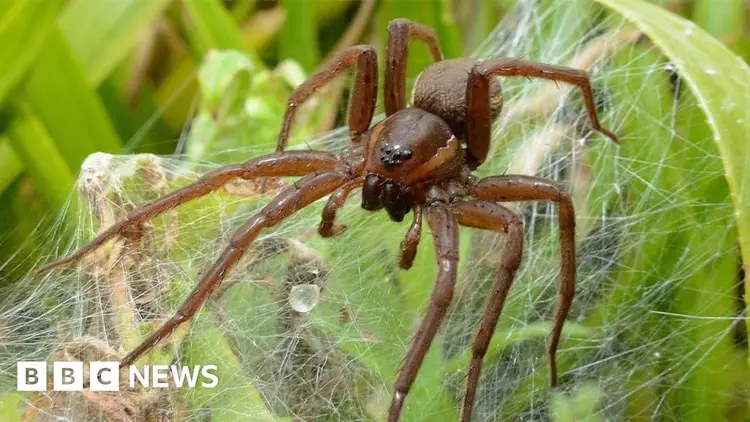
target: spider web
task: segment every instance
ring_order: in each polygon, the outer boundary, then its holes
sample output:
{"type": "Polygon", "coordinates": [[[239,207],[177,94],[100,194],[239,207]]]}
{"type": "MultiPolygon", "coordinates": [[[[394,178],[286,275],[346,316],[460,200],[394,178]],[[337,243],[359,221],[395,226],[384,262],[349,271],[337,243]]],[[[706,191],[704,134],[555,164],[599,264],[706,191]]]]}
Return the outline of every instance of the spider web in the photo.
{"type": "MultiPolygon", "coordinates": [[[[747,374],[733,214],[718,154],[697,103],[662,56],[633,29],[585,1],[564,2],[524,2],[500,24],[474,55],[478,58],[511,57],[589,69],[604,125],[622,136],[621,147],[590,131],[579,93],[566,86],[511,77],[503,81],[505,109],[495,124],[491,156],[479,172],[481,176],[508,173],[536,174],[562,182],[573,195],[577,216],[578,278],[575,300],[558,354],[562,387],[550,392],[544,339],[550,331],[559,271],[557,209],[553,204],[538,202],[508,205],[523,217],[526,234],[523,262],[487,355],[473,420],[610,420],[741,420],[746,416],[747,374]]],[[[433,248],[426,228],[414,267],[407,272],[397,269],[397,247],[409,224],[390,223],[385,213],[367,213],[358,206],[359,195],[353,195],[338,217],[349,229],[334,240],[316,236],[322,200],[262,235],[196,319],[182,327],[145,360],[151,363],[216,364],[220,382],[217,388],[140,390],[117,393],[35,393],[23,397],[25,420],[260,420],[384,420],[397,372],[429,298],[435,275],[433,248]]],[[[4,391],[12,391],[17,360],[118,360],[174,311],[225,245],[233,232],[291,179],[270,180],[267,194],[260,194],[260,182],[233,183],[217,193],[160,216],[133,235],[107,245],[82,263],[41,277],[29,276],[4,293],[0,315],[0,382],[4,391]]],[[[403,420],[456,420],[474,332],[503,249],[503,236],[462,227],[459,281],[449,314],[406,400],[403,420]]],[[[37,233],[49,247],[47,262],[70,253],[130,210],[192,180],[219,164],[147,155],[113,156],[95,153],[83,165],[71,206],[52,229],[37,233]],[[74,240],[63,237],[65,225],[76,225],[74,240]]],[[[300,145],[340,151],[347,139],[343,128],[300,145]]],[[[269,151],[243,148],[232,153],[237,162],[269,151]]]]}

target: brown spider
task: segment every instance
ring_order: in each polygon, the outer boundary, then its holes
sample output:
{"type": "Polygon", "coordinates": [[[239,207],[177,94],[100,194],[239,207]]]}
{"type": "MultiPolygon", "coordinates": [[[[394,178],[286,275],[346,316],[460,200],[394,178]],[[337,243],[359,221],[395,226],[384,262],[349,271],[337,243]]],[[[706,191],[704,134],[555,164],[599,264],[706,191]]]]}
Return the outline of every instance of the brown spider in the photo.
{"type": "Polygon", "coordinates": [[[553,328],[547,342],[551,385],[557,385],[556,353],[563,326],[574,295],[575,273],[574,209],[570,198],[561,185],[547,179],[522,175],[493,176],[477,180],[471,172],[484,162],[489,150],[491,123],[502,108],[502,92],[495,76],[536,77],[569,83],[580,87],[593,128],[619,143],[617,136],[599,125],[589,78],[583,70],[511,59],[476,60],[464,58],[443,61],[435,33],[429,28],[401,18],[389,23],[384,95],[387,118],[370,128],[377,97],[377,59],[374,47],[363,45],[347,48],[294,91],[289,100],[277,146],[278,152],[214,170],[191,184],[131,212],[124,220],[116,223],[72,255],[38,270],[42,272],[76,261],[118,235],[123,234],[166,211],[214,191],[234,179],[287,176],[304,176],[277,196],[233,234],[229,244],[174,315],[121,361],[121,366],[130,365],[186,321],[193,317],[262,230],[272,227],[299,210],[330,194],[319,228],[320,235],[331,238],[346,228],[334,224],[336,213],[353,190],[362,187],[362,208],[373,211],[385,208],[392,221],[401,222],[409,211],[414,210],[414,219],[400,247],[400,268],[409,270],[415,258],[424,214],[432,231],[438,263],[438,276],[427,311],[414,337],[397,378],[388,420],[397,421],[404,401],[451,302],[458,268],[458,226],[462,225],[506,233],[506,248],[472,348],[473,355],[468,373],[460,420],[470,420],[483,359],[522,257],[524,233],[521,218],[497,202],[545,200],[558,202],[561,249],[561,281],[553,328]],[[348,111],[348,125],[352,145],[342,156],[316,151],[284,151],[297,107],[328,82],[352,67],[357,68],[348,111]],[[412,107],[406,107],[405,86],[408,43],[412,37],[425,42],[436,62],[420,73],[412,93],[412,107]]]}

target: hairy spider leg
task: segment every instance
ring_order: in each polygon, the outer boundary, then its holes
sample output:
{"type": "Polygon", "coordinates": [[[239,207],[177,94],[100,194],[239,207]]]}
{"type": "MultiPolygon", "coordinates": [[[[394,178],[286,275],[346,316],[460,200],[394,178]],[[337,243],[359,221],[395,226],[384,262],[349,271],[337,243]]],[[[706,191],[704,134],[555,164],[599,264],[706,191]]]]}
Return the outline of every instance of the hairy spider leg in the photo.
{"type": "Polygon", "coordinates": [[[298,107],[310,98],[315,92],[352,67],[356,68],[354,81],[351,91],[349,102],[348,119],[347,123],[351,142],[356,143],[361,135],[368,130],[373,117],[376,105],[378,77],[377,54],[372,46],[364,45],[356,45],[348,48],[335,55],[321,70],[306,80],[292,92],[288,101],[277,143],[277,152],[284,151],[288,143],[291,127],[298,107]]]}
{"type": "Polygon", "coordinates": [[[215,170],[205,175],[189,185],[165,195],[146,205],[142,206],[128,214],[124,219],[114,224],[101,233],[94,239],[71,255],[58,261],[46,265],[36,270],[36,274],[41,274],[62,266],[79,261],[84,257],[115,237],[135,228],[161,214],[189,201],[202,197],[220,188],[235,178],[250,179],[262,177],[295,176],[303,176],[317,170],[332,169],[339,165],[339,161],[334,154],[324,152],[304,151],[291,151],[283,153],[276,153],[251,159],[241,164],[230,165],[215,170]]]}
{"type": "Polygon", "coordinates": [[[139,358],[153,348],[157,343],[171,334],[176,328],[193,317],[216,288],[240,259],[262,229],[273,227],[294,213],[334,191],[347,182],[350,176],[341,172],[329,170],[320,173],[314,172],[304,177],[296,183],[288,187],[281,192],[259,212],[233,234],[228,245],[213,265],[204,275],[175,314],[125,357],[120,363],[121,368],[132,364],[139,358]]]}
{"type": "Polygon", "coordinates": [[[576,272],[575,243],[575,216],[572,200],[562,186],[552,181],[539,177],[519,175],[489,176],[477,182],[471,193],[474,197],[487,200],[506,202],[542,200],[554,201],[559,205],[558,213],[560,237],[561,268],[558,298],[554,319],[554,325],[548,338],[547,351],[550,369],[550,383],[553,388],[558,384],[556,354],[566,317],[570,309],[575,292],[576,272]]]}
{"type": "Polygon", "coordinates": [[[426,44],[435,62],[442,60],[442,54],[439,47],[439,43],[434,31],[430,28],[406,19],[394,19],[388,25],[388,42],[386,50],[386,67],[384,71],[384,96],[386,115],[389,116],[406,107],[406,74],[408,59],[408,45],[411,38],[419,39],[426,44]]]}
{"type": "Polygon", "coordinates": [[[620,143],[619,138],[612,132],[600,125],[588,74],[583,70],[562,66],[530,62],[513,58],[505,58],[481,61],[472,68],[467,86],[466,100],[467,104],[467,150],[470,160],[469,165],[473,170],[484,162],[489,152],[491,129],[489,86],[491,77],[500,76],[511,76],[534,77],[555,81],[565,82],[576,86],[581,89],[584,101],[593,129],[603,134],[616,143],[620,143]]]}
{"type": "Polygon", "coordinates": [[[437,279],[429,303],[427,311],[410,346],[401,368],[395,384],[395,390],[389,410],[389,422],[396,422],[400,415],[404,401],[418,373],[425,356],[430,347],[451,303],[457,276],[458,260],[458,223],[455,217],[446,204],[438,202],[429,206],[426,210],[428,223],[432,231],[438,268],[437,279]]]}
{"type": "Polygon", "coordinates": [[[515,277],[516,272],[522,263],[524,235],[522,220],[512,212],[499,204],[493,202],[472,200],[452,206],[453,211],[461,225],[488,230],[506,233],[505,246],[497,273],[487,300],[481,322],[472,346],[472,358],[465,386],[461,411],[461,421],[469,421],[471,418],[483,362],[503,309],[504,304],[515,277]]]}

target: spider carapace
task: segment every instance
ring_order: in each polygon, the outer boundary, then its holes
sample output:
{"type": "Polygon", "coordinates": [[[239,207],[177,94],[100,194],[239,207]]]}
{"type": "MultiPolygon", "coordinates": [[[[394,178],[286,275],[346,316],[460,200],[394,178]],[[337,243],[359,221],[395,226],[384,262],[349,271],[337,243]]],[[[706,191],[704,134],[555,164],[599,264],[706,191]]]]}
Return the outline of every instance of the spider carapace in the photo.
{"type": "Polygon", "coordinates": [[[373,211],[385,208],[392,220],[400,222],[411,209],[426,202],[428,193],[424,190],[439,180],[450,180],[458,178],[464,164],[464,153],[457,138],[453,135],[448,126],[441,118],[418,108],[406,108],[397,112],[374,127],[368,140],[364,185],[362,192],[362,208],[373,211]]]}
{"type": "Polygon", "coordinates": [[[362,187],[362,208],[373,211],[385,209],[392,220],[400,222],[413,210],[413,220],[401,244],[399,266],[410,269],[420,241],[423,216],[431,228],[438,266],[437,279],[424,317],[415,334],[399,371],[388,413],[390,422],[398,420],[408,392],[450,306],[457,277],[459,225],[505,233],[505,249],[472,346],[472,356],[462,401],[461,421],[470,421],[483,360],[523,254],[523,228],[521,219],[500,202],[546,200],[558,204],[561,266],[558,301],[547,346],[551,386],[557,383],[556,351],[575,290],[575,221],[572,201],[561,185],[547,179],[523,175],[501,175],[478,179],[471,174],[488,156],[492,120],[502,111],[502,92],[498,76],[534,77],[573,84],[581,90],[592,127],[618,143],[618,138],[599,124],[589,77],[582,70],[515,59],[472,60],[464,58],[443,61],[435,34],[431,29],[405,19],[390,21],[384,82],[385,119],[371,127],[377,96],[377,55],[371,46],[359,45],[343,50],[291,94],[278,140],[277,152],[212,171],[191,184],[136,209],[72,255],[39,269],[39,273],[76,261],[108,241],[177,206],[213,192],[235,178],[247,179],[284,176],[301,176],[297,182],[284,189],[233,234],[229,243],[212,266],[202,273],[200,281],[176,313],[122,360],[120,366],[130,365],[186,321],[193,317],[263,229],[271,228],[299,210],[329,195],[318,231],[324,237],[336,236],[346,227],[334,224],[337,212],[352,191],[362,187]],[[351,147],[341,155],[318,151],[284,151],[297,108],[321,87],[350,68],[356,69],[347,115],[351,147]],[[407,107],[405,87],[408,44],[412,38],[426,43],[436,63],[424,70],[414,84],[411,107],[407,107]]]}

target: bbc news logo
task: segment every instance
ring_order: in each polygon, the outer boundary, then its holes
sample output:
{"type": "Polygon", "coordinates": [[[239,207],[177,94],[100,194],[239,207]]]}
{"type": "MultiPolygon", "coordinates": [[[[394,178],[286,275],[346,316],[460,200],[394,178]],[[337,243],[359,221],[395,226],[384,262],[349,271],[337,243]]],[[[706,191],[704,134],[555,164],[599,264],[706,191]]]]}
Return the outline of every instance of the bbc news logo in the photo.
{"type": "MultiPolygon", "coordinates": [[[[191,367],[176,365],[145,365],[142,369],[132,365],[128,367],[128,386],[132,389],[139,385],[143,387],[158,388],[174,387],[179,388],[194,388],[199,385],[204,388],[215,388],[218,384],[217,369],[216,365],[196,365],[191,367]]],[[[84,363],[79,361],[57,361],[52,363],[52,391],[83,391],[84,383],[84,363]]],[[[119,362],[101,361],[91,361],[89,365],[88,387],[92,391],[120,391],[120,375],[119,362]]],[[[44,361],[17,362],[17,391],[47,391],[48,362],[44,361]]]]}

